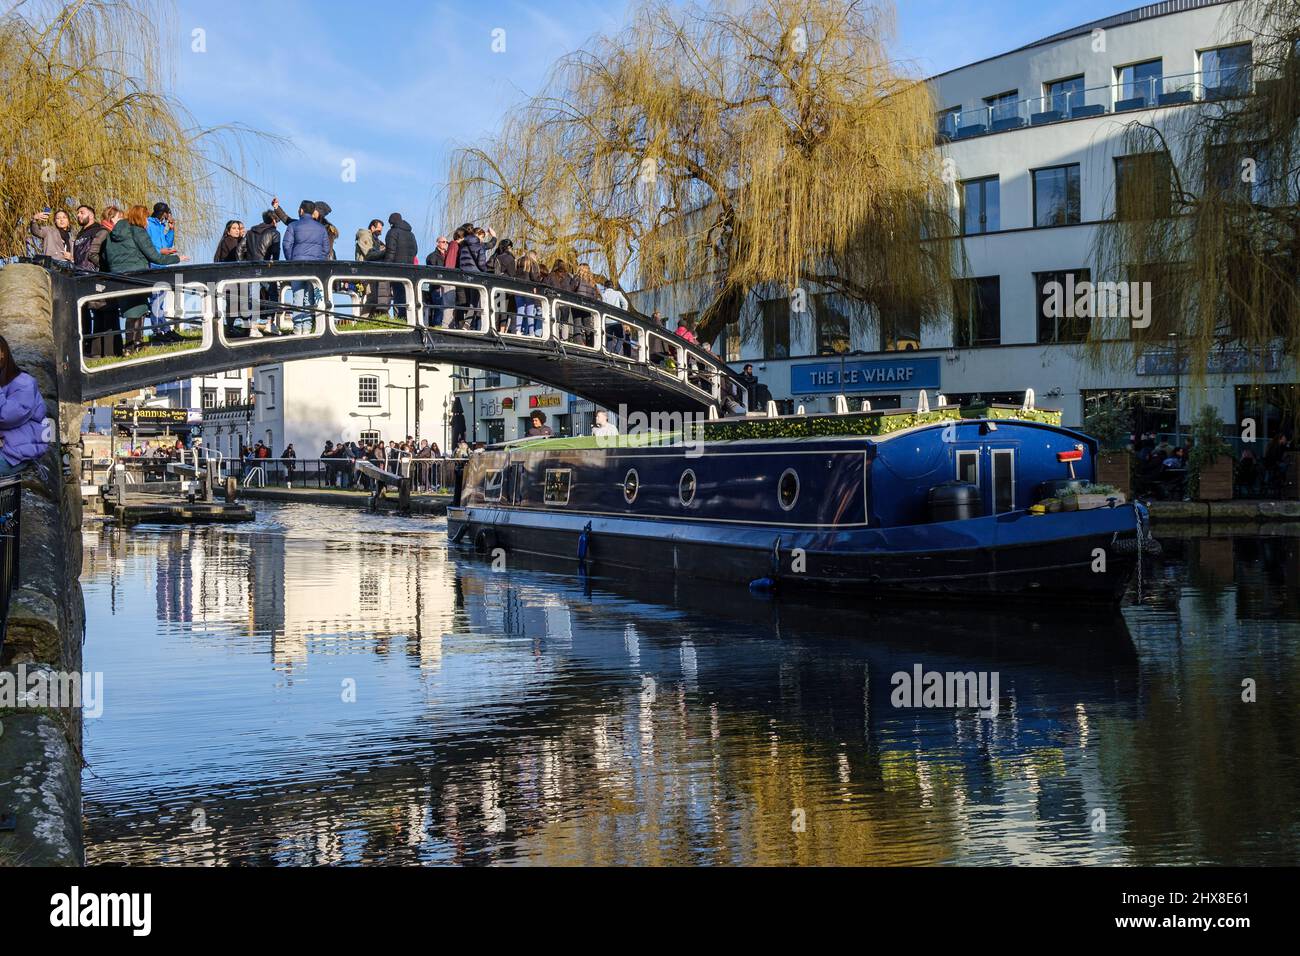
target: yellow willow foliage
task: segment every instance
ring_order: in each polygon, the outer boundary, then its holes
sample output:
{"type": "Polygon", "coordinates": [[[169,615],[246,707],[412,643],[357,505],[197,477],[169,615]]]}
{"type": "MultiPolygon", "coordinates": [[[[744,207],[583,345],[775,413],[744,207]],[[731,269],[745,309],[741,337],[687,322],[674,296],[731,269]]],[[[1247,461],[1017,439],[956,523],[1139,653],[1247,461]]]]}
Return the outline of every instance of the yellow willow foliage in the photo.
{"type": "MultiPolygon", "coordinates": [[[[1300,116],[1300,0],[1249,0],[1225,23],[1223,42],[1252,42],[1252,66],[1249,74],[1203,75],[1205,104],[1175,109],[1129,124],[1123,133],[1113,219],[1098,230],[1095,256],[1102,278],[1150,283],[1150,310],[1137,324],[1125,317],[1093,323],[1087,352],[1098,365],[1130,369],[1139,355],[1149,349],[1173,349],[1185,362],[1189,384],[1199,388],[1218,357],[1261,356],[1276,347],[1293,360],[1300,356],[1300,116]],[[1238,85],[1242,95],[1227,92],[1238,85]]],[[[1248,359],[1237,366],[1261,379],[1267,374],[1264,362],[1248,359]]]]}
{"type": "Polygon", "coordinates": [[[761,0],[749,6],[725,3],[684,8],[651,2],[634,9],[631,25],[619,35],[598,38],[557,64],[544,91],[512,112],[490,144],[457,150],[449,168],[448,221],[482,220],[549,259],[583,260],[613,281],[650,287],[689,278],[699,290],[702,338],[711,339],[751,292],[778,295],[796,287],[845,293],[855,315],[874,304],[935,319],[948,303],[952,248],[944,239],[954,232],[934,139],[934,106],[928,87],[889,58],[893,7],[841,0],[761,0]]]}
{"type": "Polygon", "coordinates": [[[213,228],[212,190],[214,177],[224,172],[238,180],[235,168],[242,163],[240,127],[196,128],[189,114],[168,93],[161,37],[167,36],[167,7],[144,0],[83,0],[65,3],[17,3],[0,16],[0,234],[0,255],[22,255],[27,241],[27,220],[46,206],[70,211],[82,202],[98,210],[110,202],[125,210],[130,205],[167,201],[191,237],[213,228]]]}

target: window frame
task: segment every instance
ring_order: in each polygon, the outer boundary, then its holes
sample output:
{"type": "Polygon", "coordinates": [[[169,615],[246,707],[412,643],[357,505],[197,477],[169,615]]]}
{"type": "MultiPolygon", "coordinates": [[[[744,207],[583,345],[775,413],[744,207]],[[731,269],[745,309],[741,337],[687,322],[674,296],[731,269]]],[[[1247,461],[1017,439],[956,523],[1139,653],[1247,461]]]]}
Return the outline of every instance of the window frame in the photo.
{"type": "Polygon", "coordinates": [[[1031,184],[1031,198],[1033,214],[1033,227],[1037,229],[1078,225],[1082,223],[1082,204],[1081,163],[1065,163],[1051,166],[1032,168],[1030,172],[1031,184]],[[1039,186],[1038,177],[1040,173],[1051,173],[1065,170],[1065,222],[1039,222],[1039,186]],[[1074,171],[1073,177],[1075,200],[1074,218],[1070,220],[1070,187],[1071,181],[1070,170],[1074,171]]]}
{"type": "Polygon", "coordinates": [[[996,515],[1010,513],[1016,511],[1016,485],[1015,466],[1016,450],[1012,448],[991,448],[990,452],[991,460],[991,499],[992,513],[996,515]],[[1009,481],[1009,507],[1005,509],[999,509],[1000,491],[998,477],[998,462],[1000,458],[1004,460],[1009,459],[1008,477],[1009,481]]]}
{"type": "Polygon", "coordinates": [[[378,375],[366,374],[360,374],[357,381],[357,403],[359,407],[380,407],[380,379],[378,375]],[[374,401],[365,401],[366,387],[369,382],[374,382],[374,401]]]}
{"type": "Polygon", "coordinates": [[[572,480],[572,468],[549,468],[544,470],[543,479],[543,504],[547,506],[567,506],[571,500],[572,480]],[[564,475],[564,500],[552,499],[551,475],[564,475]]]}
{"type": "Polygon", "coordinates": [[[977,177],[960,181],[959,186],[959,218],[962,236],[972,236],[985,235],[1001,231],[1000,210],[1000,175],[995,174],[990,176],[977,177]],[[973,231],[967,231],[967,190],[973,186],[979,186],[980,216],[980,229],[973,231]],[[988,186],[990,182],[997,183],[996,224],[995,228],[989,228],[989,217],[988,186]]]}
{"type": "MultiPolygon", "coordinates": [[[[1000,275],[982,276],[962,277],[954,280],[953,331],[953,348],[973,348],[1001,346],[1001,298],[1000,275]],[[972,335],[967,341],[957,334],[963,320],[958,309],[958,287],[974,287],[978,293],[981,289],[978,283],[989,280],[996,283],[997,297],[997,314],[996,318],[997,336],[993,339],[979,339],[972,335]]],[[[972,325],[967,330],[974,333],[979,330],[972,325]]],[[[977,294],[973,299],[979,302],[983,297],[977,294]]]]}

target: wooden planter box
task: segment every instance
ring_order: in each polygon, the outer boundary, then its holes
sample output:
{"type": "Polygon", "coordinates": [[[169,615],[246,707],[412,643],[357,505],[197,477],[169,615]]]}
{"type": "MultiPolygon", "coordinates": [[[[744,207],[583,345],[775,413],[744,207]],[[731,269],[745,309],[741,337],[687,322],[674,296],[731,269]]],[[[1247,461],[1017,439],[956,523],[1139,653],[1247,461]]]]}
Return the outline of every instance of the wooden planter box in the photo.
{"type": "Polygon", "coordinates": [[[1233,471],[1234,461],[1230,455],[1220,455],[1215,462],[1202,468],[1200,473],[1197,500],[1206,501],[1214,501],[1231,500],[1233,496],[1233,471]]]}
{"type": "Polygon", "coordinates": [[[1096,483],[1112,485],[1127,497],[1131,497],[1131,455],[1127,450],[1119,451],[1100,451],[1097,458],[1096,469],[1096,483]]]}
{"type": "MultiPolygon", "coordinates": [[[[1117,496],[1097,494],[1081,494],[1067,497],[1061,500],[1061,510],[1070,511],[1091,510],[1108,507],[1110,498],[1117,496]]],[[[1127,498],[1122,494],[1117,497],[1117,504],[1124,504],[1127,498]]]]}

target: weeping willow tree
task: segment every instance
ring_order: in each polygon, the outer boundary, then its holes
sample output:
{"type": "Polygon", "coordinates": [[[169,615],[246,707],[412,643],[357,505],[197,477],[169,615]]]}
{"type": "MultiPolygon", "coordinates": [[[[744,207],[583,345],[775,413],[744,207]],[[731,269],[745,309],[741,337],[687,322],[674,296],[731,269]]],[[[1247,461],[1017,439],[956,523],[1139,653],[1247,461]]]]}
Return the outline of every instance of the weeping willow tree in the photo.
{"type": "Polygon", "coordinates": [[[27,242],[26,220],[45,207],[69,210],[82,202],[97,209],[110,202],[121,207],[167,201],[177,216],[186,218],[191,235],[212,227],[214,182],[219,176],[240,187],[244,143],[253,132],[238,126],[199,128],[179,102],[164,92],[170,84],[162,52],[168,24],[168,7],[145,0],[79,0],[65,3],[19,3],[0,15],[0,222],[0,255],[21,255],[27,242]]]}
{"type": "Polygon", "coordinates": [[[839,292],[859,318],[873,307],[904,311],[934,322],[948,305],[951,245],[932,241],[952,235],[948,198],[934,141],[934,106],[928,88],[889,57],[893,8],[849,0],[760,0],[741,9],[727,2],[684,8],[653,2],[637,7],[625,32],[598,39],[557,63],[544,90],[509,114],[491,142],[455,152],[449,174],[448,221],[486,221],[544,255],[586,262],[617,284],[635,281],[644,289],[687,279],[700,307],[699,337],[708,342],[737,317],[748,295],[777,288],[839,292]]]}
{"type": "Polygon", "coordinates": [[[1263,359],[1277,349],[1294,362],[1300,353],[1300,0],[1246,0],[1227,24],[1224,42],[1251,43],[1251,65],[1202,63],[1197,106],[1165,111],[1165,118],[1131,123],[1123,131],[1115,190],[1115,216],[1098,230],[1095,259],[1102,275],[1142,287],[1149,295],[1144,315],[1123,315],[1093,324],[1088,347],[1090,358],[1098,365],[1129,368],[1148,350],[1164,350],[1184,364],[1192,387],[1203,385],[1211,368],[1252,371],[1262,380],[1271,363],[1263,359]]]}

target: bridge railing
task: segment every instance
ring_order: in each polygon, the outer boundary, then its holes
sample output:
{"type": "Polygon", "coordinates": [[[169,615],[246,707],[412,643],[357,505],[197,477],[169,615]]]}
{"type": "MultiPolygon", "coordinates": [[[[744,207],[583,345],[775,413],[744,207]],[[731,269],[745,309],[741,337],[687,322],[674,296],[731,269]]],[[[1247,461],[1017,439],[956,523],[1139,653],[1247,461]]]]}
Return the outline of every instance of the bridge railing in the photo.
{"type": "Polygon", "coordinates": [[[21,481],[17,478],[0,478],[0,655],[2,655],[7,629],[7,623],[13,592],[17,586],[19,566],[19,544],[21,521],[21,481]]]}
{"type": "Polygon", "coordinates": [[[154,361],[182,352],[211,350],[217,343],[233,351],[256,342],[278,353],[270,361],[290,360],[294,338],[362,333],[408,339],[412,332],[483,338],[642,368],[654,375],[668,378],[720,405],[744,402],[744,393],[725,364],[710,353],[628,311],[545,286],[484,273],[427,267],[331,262],[231,263],[175,267],[125,275],[77,273],[76,309],[81,332],[83,373],[91,376],[106,367],[154,361]]]}

